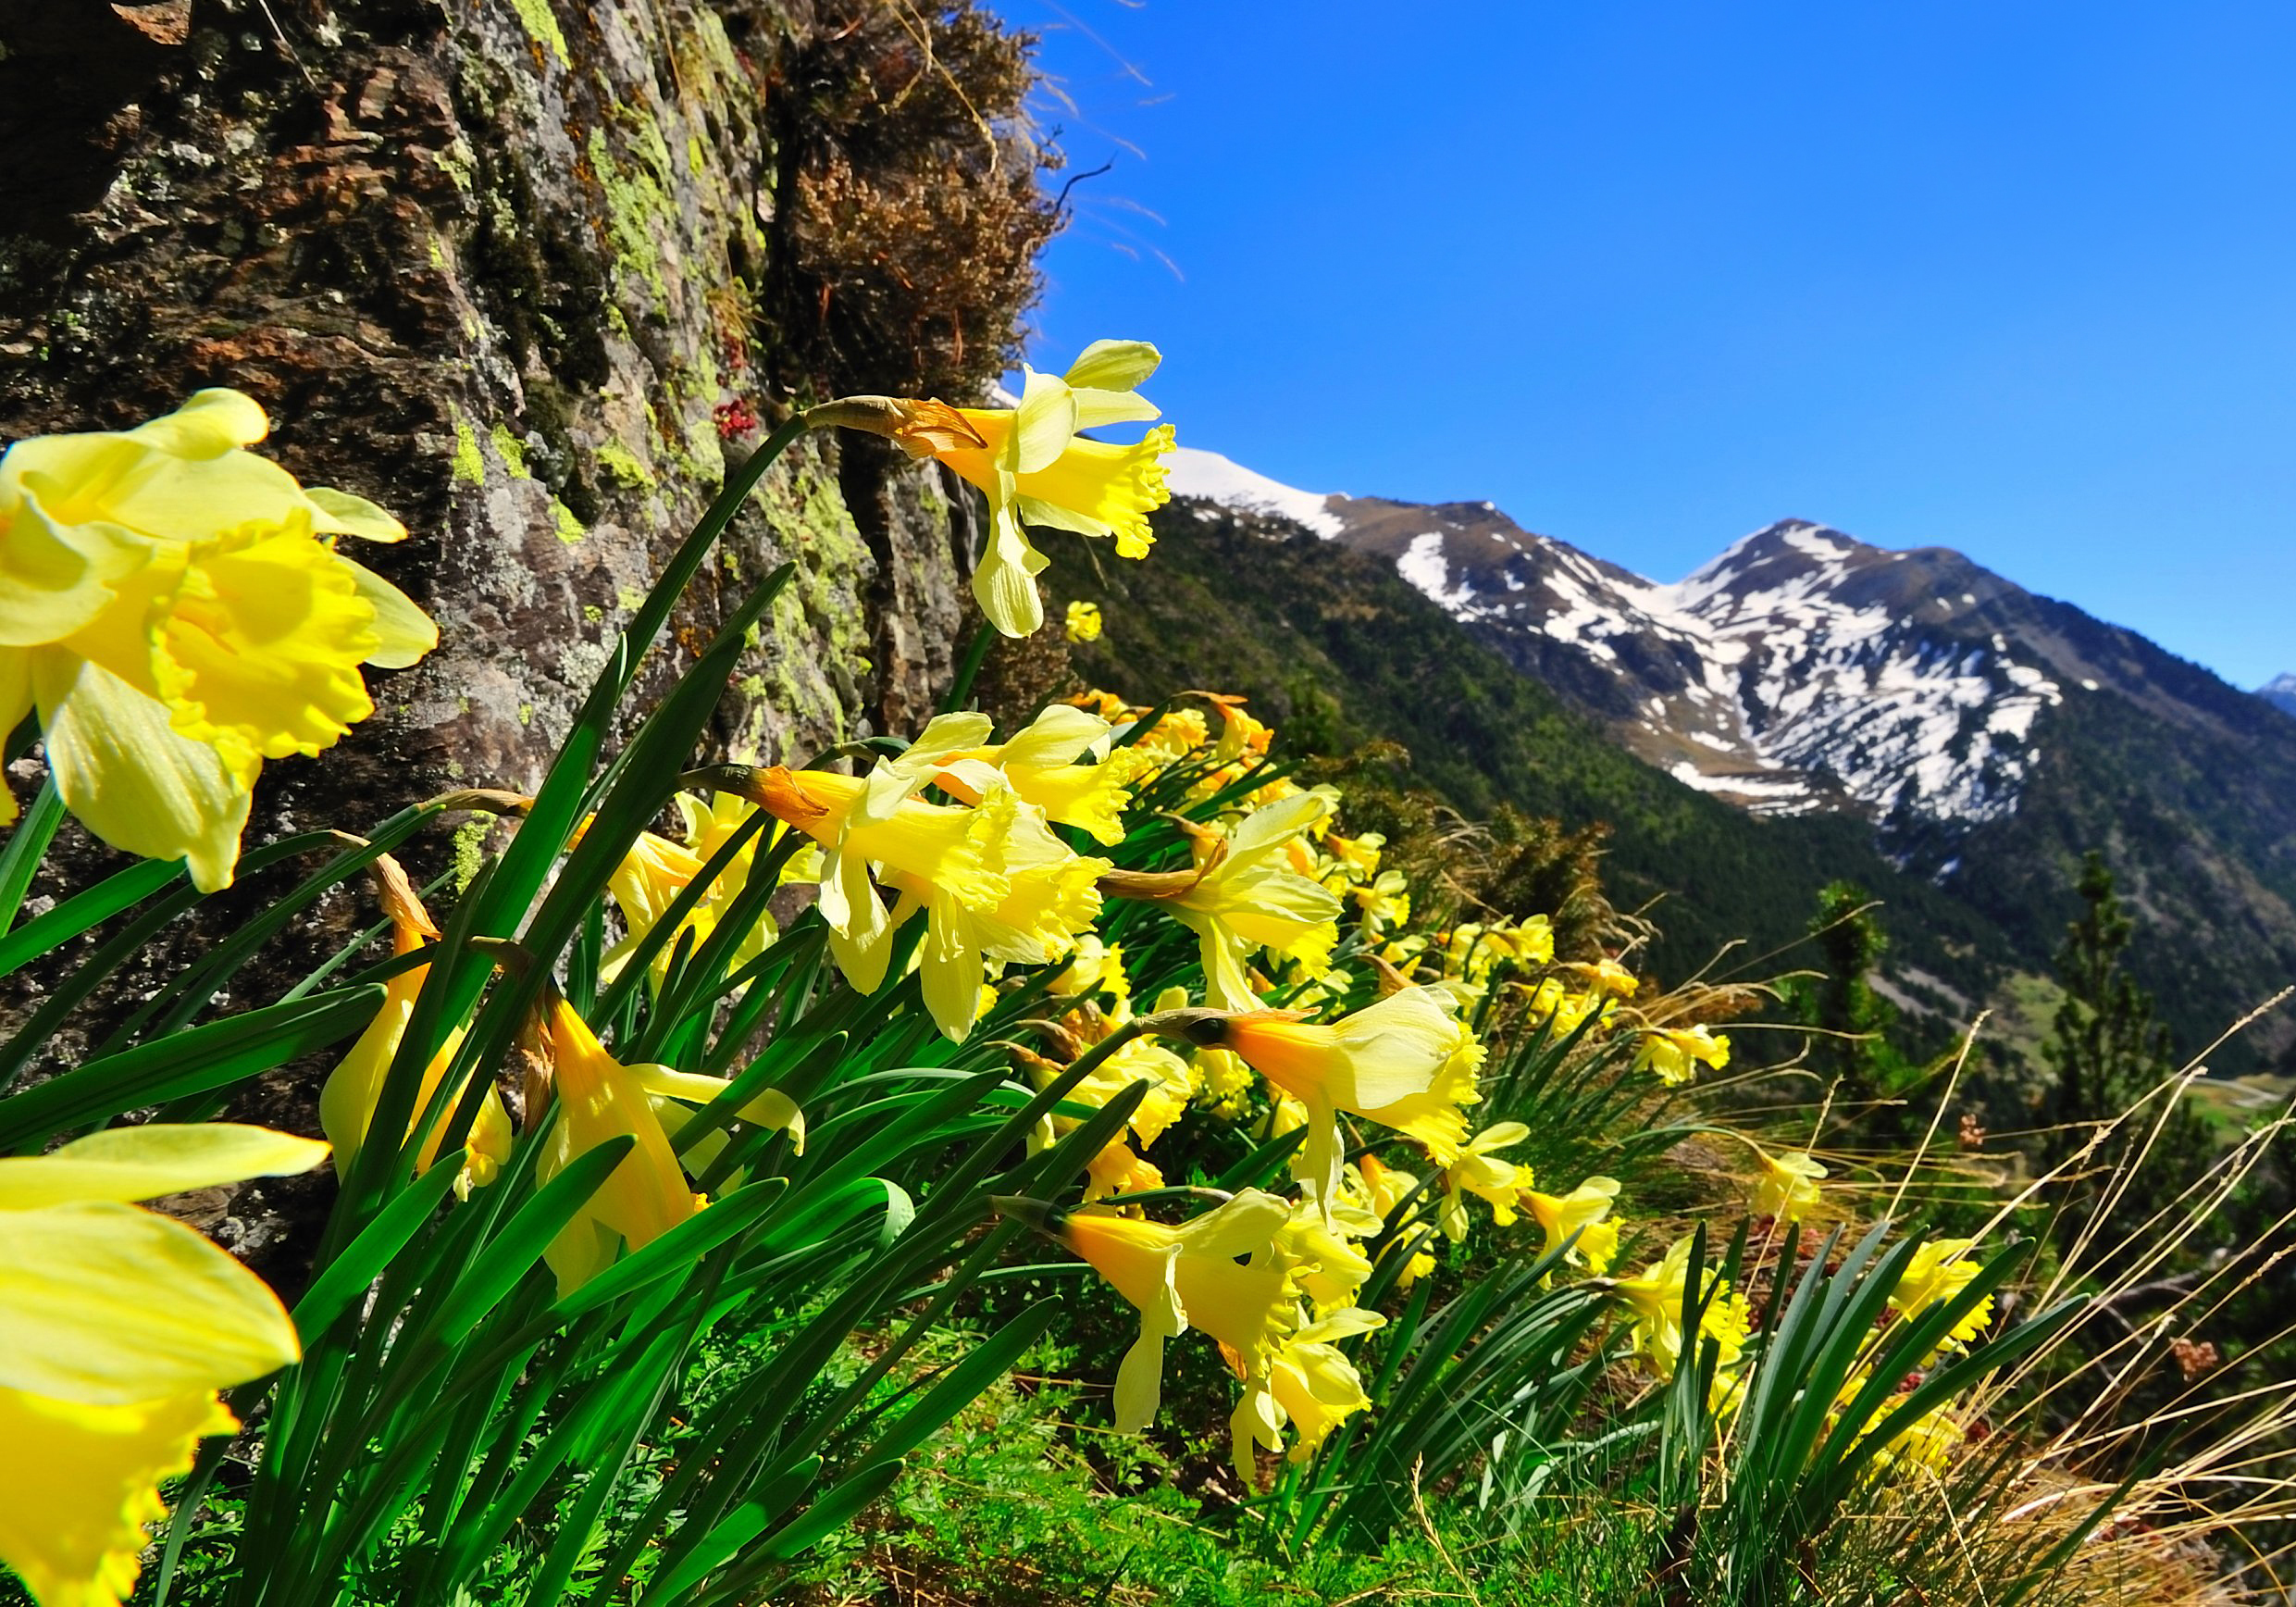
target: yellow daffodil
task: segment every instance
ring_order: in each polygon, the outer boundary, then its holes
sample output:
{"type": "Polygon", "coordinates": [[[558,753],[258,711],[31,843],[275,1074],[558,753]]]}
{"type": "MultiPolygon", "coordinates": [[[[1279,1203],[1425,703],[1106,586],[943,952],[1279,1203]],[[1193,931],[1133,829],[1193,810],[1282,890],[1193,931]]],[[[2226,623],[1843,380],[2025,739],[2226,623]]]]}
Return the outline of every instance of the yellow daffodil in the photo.
{"type": "Polygon", "coordinates": [[[1371,882],[1359,885],[1350,890],[1349,896],[1362,912],[1364,930],[1374,939],[1404,923],[1409,917],[1411,905],[1408,880],[1400,871],[1381,872],[1371,882]]]}
{"type": "Polygon", "coordinates": [[[1564,1036],[1576,1031],[1591,1017],[1598,1015],[1611,1008],[1611,999],[1600,990],[1576,991],[1568,989],[1558,979],[1552,977],[1542,978],[1530,991],[1529,1013],[1533,1020],[1545,1019],[1555,1035],[1564,1036]]]}
{"type": "Polygon", "coordinates": [[[546,1184],[574,1160],[615,1137],[628,1135],[635,1146],[555,1238],[545,1252],[564,1297],[614,1263],[624,1245],[638,1250],[695,1214],[701,1202],[689,1187],[666,1130],[636,1071],[614,1060],[572,1006],[561,1000],[552,1003],[545,1033],[559,1116],[547,1131],[536,1169],[537,1186],[546,1184]]]}
{"type": "MultiPolygon", "coordinates": [[[[1632,1342],[1648,1356],[1658,1377],[1670,1378],[1684,1351],[1682,1317],[1688,1301],[1690,1238],[1677,1240],[1659,1262],[1615,1283],[1615,1290],[1630,1310],[1632,1342]]],[[[1728,1367],[1738,1360],[1748,1339],[1750,1315],[1744,1297],[1721,1284],[1718,1270],[1709,1263],[1704,1269],[1701,1294],[1711,1293],[1700,1321],[1699,1337],[1717,1341],[1719,1366],[1728,1367]]]]}
{"type": "MultiPolygon", "coordinates": [[[[1381,1327],[1385,1320],[1373,1313],[1349,1308],[1306,1325],[1282,1342],[1273,1355],[1269,1389],[1283,1419],[1299,1434],[1288,1455],[1294,1463],[1309,1461],[1334,1428],[1371,1404],[1359,1374],[1334,1341],[1381,1327]]],[[[1262,1442],[1274,1449],[1273,1439],[1262,1442]]]]}
{"type": "Polygon", "coordinates": [[[1212,1336],[1240,1374],[1265,1373],[1266,1357],[1297,1322],[1284,1272],[1275,1260],[1274,1237],[1292,1213],[1283,1200],[1249,1189],[1185,1225],[1172,1227],[1096,1209],[1054,1215],[1036,1202],[999,1201],[1000,1210],[1054,1233],[1141,1313],[1141,1333],[1120,1364],[1115,1389],[1115,1426],[1120,1432],[1136,1432],[1153,1419],[1159,1405],[1163,1346],[1194,1327],[1212,1336]]]}
{"type": "MultiPolygon", "coordinates": [[[[383,1007],[323,1086],[319,1102],[321,1124],[331,1146],[339,1177],[347,1176],[365,1142],[391,1066],[412,1017],[428,969],[427,965],[403,971],[387,980],[383,1007]]],[[[453,1187],[458,1196],[466,1200],[472,1189],[490,1183],[512,1153],[513,1127],[497,1090],[488,1087],[465,1142],[465,1158],[453,1187]]],[[[439,933],[396,862],[386,856],[377,864],[382,902],[392,927],[394,954],[412,954],[439,933]]],[[[409,1117],[409,1134],[434,1100],[465,1034],[460,1025],[452,1028],[425,1069],[409,1117]]],[[[453,1111],[469,1084],[466,1077],[427,1138],[415,1165],[418,1176],[435,1162],[453,1111]]]]}
{"type": "Polygon", "coordinates": [[[1122,813],[1130,802],[1129,787],[1155,763],[1135,748],[1111,749],[1111,728],[1106,720],[1069,704],[1052,704],[1005,743],[987,744],[988,726],[984,716],[943,716],[929,724],[910,754],[893,765],[925,769],[944,791],[966,803],[978,803],[994,782],[982,769],[995,770],[1022,801],[1041,810],[1049,821],[1079,828],[1105,845],[1123,841],[1122,813]]]}
{"type": "Polygon", "coordinates": [[[1504,963],[1523,966],[1545,965],[1553,959],[1553,935],[1551,926],[1545,916],[1535,916],[1520,924],[1465,922],[1444,936],[1446,973],[1471,982],[1483,983],[1496,966],[1504,963]]]}
{"type": "MultiPolygon", "coordinates": [[[[1187,1064],[1168,1049],[1149,1040],[1133,1039],[1123,1043],[1065,1095],[1068,1101],[1099,1109],[1136,1083],[1147,1083],[1147,1090],[1126,1124],[1141,1152],[1150,1148],[1186,1108],[1194,1090],[1187,1064]]],[[[1087,1200],[1161,1186],[1161,1172],[1131,1150],[1121,1136],[1111,1140],[1092,1163],[1087,1200]]],[[[1061,1064],[1031,1054],[1016,1053],[1036,1087],[1047,1088],[1066,1069],[1061,1064]]],[[[1048,1116],[1043,1136],[1048,1141],[1074,1128],[1078,1117],[1048,1116]]],[[[1093,1029],[1080,1034],[1078,1049],[1106,1037],[1112,1025],[1096,1018],[1093,1029]]],[[[1072,1015],[1069,1023],[1083,1028],[1086,1023],[1072,1015]]]]}
{"type": "Polygon", "coordinates": [[[809,419],[889,435],[913,458],[937,458],[982,491],[988,501],[991,530],[973,583],[986,618],[1006,636],[1029,636],[1043,624],[1042,601],[1034,579],[1047,562],[1023,533],[1024,523],[1113,539],[1121,557],[1144,558],[1153,540],[1146,515],[1170,499],[1161,458],[1174,448],[1172,427],[1158,425],[1136,445],[1119,445],[1085,438],[1080,431],[1158,417],[1159,410],[1136,392],[1161,361],[1155,347],[1142,341],[1094,343],[1061,377],[1027,370],[1017,408],[958,408],[937,401],[876,397],[852,397],[814,408],[809,419]]]}
{"type": "Polygon", "coordinates": [[[1103,879],[1105,889],[1121,896],[1153,899],[1198,935],[1208,1004],[1216,1009],[1250,1010],[1260,1003],[1245,971],[1251,955],[1262,948],[1299,962],[1312,976],[1325,968],[1337,938],[1338,900],[1326,889],[1282,863],[1287,844],[1330,814],[1330,799],[1319,793],[1301,793],[1252,813],[1223,838],[1198,843],[1196,871],[1159,875],[1121,872],[1103,879]]]}
{"type": "Polygon", "coordinates": [[[1446,1194],[1438,1217],[1442,1232],[1454,1242],[1464,1241],[1470,1227],[1463,1194],[1471,1192],[1485,1200],[1493,1208],[1495,1224],[1503,1227],[1516,1221],[1518,1202],[1533,1183],[1532,1168],[1498,1158],[1496,1152],[1525,1140],[1531,1130],[1520,1122],[1501,1122],[1472,1136],[1445,1167],[1443,1177],[1446,1194]]]}
{"type": "Polygon", "coordinates": [[[1323,848],[1350,881],[1368,881],[1378,875],[1386,840],[1383,833],[1366,832],[1351,839],[1331,831],[1323,840],[1323,848]]]}
{"type": "Polygon", "coordinates": [[[792,771],[777,766],[750,773],[741,784],[744,793],[784,822],[812,836],[822,847],[819,908],[830,930],[832,950],[847,980],[863,992],[874,992],[885,978],[895,925],[871,880],[871,866],[938,891],[971,908],[993,907],[1011,894],[1011,884],[987,865],[988,822],[974,810],[925,804],[900,792],[884,802],[869,799],[866,780],[825,771],[792,771]]]}
{"type": "Polygon", "coordinates": [[[1354,1305],[1357,1293],[1372,1274],[1372,1263],[1353,1240],[1377,1236],[1383,1222],[1362,1203],[1343,1196],[1335,1201],[1330,1222],[1311,1202],[1301,1202],[1277,1234],[1278,1246],[1296,1265],[1295,1284],[1315,1311],[1325,1314],[1354,1305]]]}
{"type": "MultiPolygon", "coordinates": [[[[335,535],[398,542],[405,529],[371,503],[336,491],[302,487],[281,467],[243,449],[268,433],[262,408],[237,391],[203,390],[176,412],[127,431],[31,437],[0,456],[0,729],[36,711],[50,770],[62,801],[91,832],[126,852],[164,860],[185,858],[193,884],[207,892],[230,885],[255,779],[265,760],[321,753],[373,711],[359,666],[407,667],[437,645],[436,627],[396,588],[334,550],[335,535]]],[[[14,803],[0,795],[0,821],[14,819],[14,803]]]]}
{"type": "MultiPolygon", "coordinates": [[[[1966,1433],[1942,1404],[1920,1414],[1905,1429],[1896,1435],[1876,1454],[1869,1476],[1882,1478],[1902,1475],[1935,1476],[1944,1472],[1966,1433]]],[[[1845,1396],[1863,1387],[1864,1377],[1854,1375],[1851,1385],[1844,1388],[1845,1396]]],[[[1884,1402],[1878,1416],[1886,1417],[1898,1403],[1894,1400],[1884,1402]]]]}
{"type": "Polygon", "coordinates": [[[999,773],[984,765],[967,769],[968,779],[984,790],[976,807],[929,805],[910,795],[958,763],[944,743],[956,739],[947,728],[865,778],[779,768],[751,772],[743,784],[762,805],[825,847],[820,905],[839,967],[855,988],[871,992],[883,981],[893,934],[918,909],[928,915],[928,932],[919,956],[926,1008],[946,1035],[962,1041],[978,1016],[982,982],[992,965],[1050,963],[1066,957],[1098,916],[1105,860],[1078,856],[1050,830],[1043,811],[1022,801],[999,773]],[[888,914],[870,879],[871,866],[900,901],[888,914]]]}
{"type": "MultiPolygon", "coordinates": [[[[1963,1238],[1930,1240],[1920,1245],[1887,1302],[1902,1319],[1912,1319],[1931,1305],[1954,1299],[1976,1277],[1981,1264],[1969,1255],[1977,1241],[1963,1238]]],[[[1948,1332],[1940,1346],[1962,1347],[1975,1341],[1991,1323],[1994,1300],[1988,1294],[1948,1332]]]]}
{"type": "Polygon", "coordinates": [[[14,1570],[42,1607],[117,1607],[134,1588],[149,1525],[166,1515],[157,1486],[191,1468],[197,1439],[240,1427],[217,1393],[296,1361],[300,1352],[291,1317],[263,1281],[190,1227],[131,1202],[255,1177],[305,1172],[325,1159],[326,1145],[258,1127],[212,1123],[108,1128],[37,1157],[0,1158],[0,1562],[14,1570]]]}
{"type": "Polygon", "coordinates": [[[1762,1172],[1754,1195],[1753,1210],[1756,1216],[1772,1216],[1781,1224],[1798,1221],[1821,1201],[1818,1180],[1829,1175],[1828,1169],[1806,1152],[1774,1156],[1756,1148],[1756,1155],[1762,1172]]]}
{"type": "Polygon", "coordinates": [[[1551,1254],[1570,1243],[1565,1258],[1570,1264],[1584,1264],[1597,1276],[1607,1271],[1617,1249],[1618,1227],[1608,1217],[1621,1185],[1615,1177],[1590,1177],[1566,1195],[1549,1195],[1531,1189],[1520,1196],[1545,1234],[1545,1251],[1551,1254]]]}
{"type": "Polygon", "coordinates": [[[1266,1011],[1194,1018],[1184,1028],[1194,1041],[1232,1051],[1276,1087],[1303,1102],[1308,1112],[1308,1139],[1295,1157],[1294,1173],[1327,1207],[1338,1185],[1341,1159],[1335,1119],[1343,1111],[1404,1133],[1419,1140],[1442,1166],[1457,1160],[1468,1138],[1461,1107],[1480,1099],[1475,1084],[1483,1046],[1428,989],[1408,988],[1331,1025],[1305,1024],[1287,1012],[1266,1011]]]}
{"type": "Polygon", "coordinates": [[[1222,735],[1215,748],[1215,757],[1222,763],[1252,762],[1265,757],[1274,737],[1272,729],[1251,715],[1246,707],[1246,698],[1222,694],[1206,694],[1222,721],[1222,735]]]}
{"type": "Polygon", "coordinates": [[[1123,967],[1122,945],[1105,944],[1096,932],[1079,937],[1072,962],[1047,985],[1049,994],[1066,999],[1089,994],[1106,994],[1121,1006],[1130,1002],[1131,987],[1123,967]]]}
{"type": "Polygon", "coordinates": [[[1226,1119],[1235,1120],[1245,1115],[1255,1081],[1251,1069],[1231,1052],[1215,1049],[1198,1050],[1191,1062],[1191,1075],[1198,1101],[1211,1112],[1226,1119]]]}
{"type": "Polygon", "coordinates": [[[1617,1217],[1607,1217],[1584,1227],[1569,1259],[1574,1261],[1582,1258],[1589,1271],[1598,1276],[1607,1272],[1616,1264],[1623,1226],[1617,1217]]]}
{"type": "MultiPolygon", "coordinates": [[[[559,1118],[549,1127],[536,1168],[537,1186],[546,1184],[575,1159],[617,1136],[629,1135],[635,1145],[544,1252],[564,1297],[614,1263],[623,1247],[638,1250],[694,1215],[706,1202],[691,1190],[674,1145],[697,1106],[718,1097],[730,1079],[679,1071],[660,1065],[617,1063],[569,1004],[560,998],[550,1004],[542,1034],[559,1118]]],[[[801,1112],[787,1095],[770,1089],[739,1110],[741,1120],[763,1127],[787,1130],[801,1153],[805,1130],[801,1112]]],[[[689,1149],[693,1165],[706,1166],[725,1143],[722,1132],[689,1149]]]]}
{"type": "MultiPolygon", "coordinates": [[[[1415,1175],[1388,1165],[1367,1152],[1355,1163],[1370,1208],[1385,1226],[1400,1230],[1405,1226],[1391,1221],[1401,1202],[1420,1189],[1421,1179],[1415,1175]]],[[[1397,1278],[1397,1288],[1408,1289],[1417,1278],[1433,1271],[1436,1258],[1424,1247],[1415,1251],[1397,1278]]]]}
{"type": "Polygon", "coordinates": [[[1073,643],[1087,643],[1099,640],[1103,630],[1103,617],[1098,605],[1086,601],[1072,601],[1067,604],[1064,622],[1064,633],[1067,641],[1073,643]]]}
{"type": "Polygon", "coordinates": [[[1685,1028],[1651,1028],[1647,1032],[1637,1053],[1636,1067],[1653,1071],[1665,1085],[1679,1086],[1694,1080],[1700,1064],[1718,1070],[1729,1062],[1730,1041],[1727,1036],[1714,1033],[1701,1024],[1685,1028]]]}
{"type": "Polygon", "coordinates": [[[1580,978],[1590,990],[1615,998],[1622,999],[1631,997],[1637,991],[1638,980],[1630,970],[1609,956],[1594,963],[1570,963],[1558,968],[1580,978]]]}
{"type": "MultiPolygon", "coordinates": [[[[707,803],[682,791],[675,796],[687,841],[681,845],[651,831],[640,832],[609,878],[609,891],[622,916],[627,934],[602,958],[601,975],[610,981],[618,976],[628,956],[714,857],[757,810],[754,803],[721,792],[707,803]]],[[[751,838],[710,885],[678,928],[656,953],[651,965],[657,982],[664,978],[682,934],[690,932],[693,948],[711,937],[746,887],[759,849],[772,841],[768,830],[751,838]]],[[[761,912],[728,960],[736,968],[763,952],[779,933],[771,916],[761,912]]]]}

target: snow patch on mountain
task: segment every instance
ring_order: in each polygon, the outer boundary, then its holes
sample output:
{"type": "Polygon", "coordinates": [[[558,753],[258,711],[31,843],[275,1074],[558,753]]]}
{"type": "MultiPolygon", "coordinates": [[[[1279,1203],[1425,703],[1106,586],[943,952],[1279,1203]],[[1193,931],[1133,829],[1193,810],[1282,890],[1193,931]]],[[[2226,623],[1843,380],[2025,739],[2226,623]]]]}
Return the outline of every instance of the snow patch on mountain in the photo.
{"type": "Polygon", "coordinates": [[[2283,673],[2258,690],[2257,695],[2291,716],[2296,716],[2296,674],[2283,673]]]}
{"type": "Polygon", "coordinates": [[[1341,535],[1344,523],[1328,507],[1334,493],[1318,493],[1291,487],[1246,468],[1222,455],[1199,449],[1176,447],[1166,460],[1167,486],[1173,495],[1198,497],[1234,508],[1287,517],[1328,540],[1341,535]]]}

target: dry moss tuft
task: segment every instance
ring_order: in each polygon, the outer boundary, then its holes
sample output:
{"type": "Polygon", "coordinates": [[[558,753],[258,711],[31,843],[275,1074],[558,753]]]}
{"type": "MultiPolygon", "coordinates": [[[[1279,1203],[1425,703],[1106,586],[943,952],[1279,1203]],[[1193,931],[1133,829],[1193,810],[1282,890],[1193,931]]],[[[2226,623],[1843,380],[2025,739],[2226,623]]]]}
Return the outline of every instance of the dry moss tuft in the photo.
{"type": "Polygon", "coordinates": [[[759,304],[788,388],[829,392],[881,392],[973,400],[1018,356],[1020,321],[1041,289],[1034,255],[1057,229],[1057,209],[1038,181],[1061,158],[1033,136],[1022,104],[1032,81],[1032,36],[1011,31],[970,2],[915,6],[905,0],[825,0],[786,57],[780,83],[767,91],[779,135],[770,257],[759,304]]]}

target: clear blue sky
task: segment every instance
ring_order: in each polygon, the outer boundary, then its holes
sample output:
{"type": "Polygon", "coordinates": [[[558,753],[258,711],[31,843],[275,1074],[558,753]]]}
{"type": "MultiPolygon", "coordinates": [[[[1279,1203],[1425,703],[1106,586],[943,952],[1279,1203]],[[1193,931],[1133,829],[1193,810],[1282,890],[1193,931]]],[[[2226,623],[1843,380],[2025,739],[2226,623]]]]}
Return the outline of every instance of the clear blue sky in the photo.
{"type": "Polygon", "coordinates": [[[1153,338],[1168,358],[1151,391],[1185,442],[1304,488],[1425,500],[1492,498],[1525,525],[1666,580],[1777,517],[1818,518],[1885,546],[1953,545],[2020,583],[2133,627],[2246,687],[2296,666],[2296,4],[1925,2],[1355,4],[1355,0],[999,0],[1008,18],[1045,32],[1042,59],[1076,105],[1046,108],[1076,170],[1117,164],[1076,187],[1077,222],[1052,248],[1034,358],[1051,368],[1099,334],[1153,338]]]}

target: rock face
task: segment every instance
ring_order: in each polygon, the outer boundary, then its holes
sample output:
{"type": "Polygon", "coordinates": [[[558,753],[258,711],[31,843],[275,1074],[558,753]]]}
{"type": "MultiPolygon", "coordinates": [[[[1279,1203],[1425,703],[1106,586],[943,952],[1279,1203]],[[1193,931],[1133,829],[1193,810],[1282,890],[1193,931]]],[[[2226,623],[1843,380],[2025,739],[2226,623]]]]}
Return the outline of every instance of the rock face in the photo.
{"type": "MultiPolygon", "coordinates": [[[[159,4],[24,8],[0,27],[0,150],[15,193],[0,233],[0,436],[130,425],[216,383],[250,392],[274,417],[269,451],[302,478],[374,497],[416,532],[404,546],[361,553],[439,619],[442,645],[417,669],[372,680],[379,713],[333,753],[269,766],[249,841],[288,826],[358,825],[457,783],[530,787],[613,637],[659,564],[794,391],[809,382],[755,316],[759,287],[787,282],[789,143],[808,116],[814,44],[847,20],[766,0],[159,0],[159,4]]],[[[748,588],[786,559],[798,574],[738,673],[717,735],[728,753],[779,757],[928,709],[959,633],[967,527],[951,481],[825,441],[803,445],[769,480],[687,604],[648,683],[658,687],[748,588]]]]}

